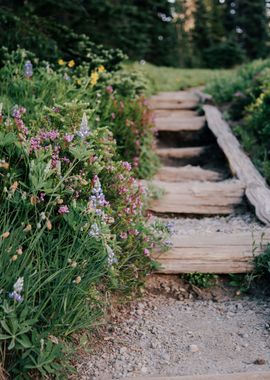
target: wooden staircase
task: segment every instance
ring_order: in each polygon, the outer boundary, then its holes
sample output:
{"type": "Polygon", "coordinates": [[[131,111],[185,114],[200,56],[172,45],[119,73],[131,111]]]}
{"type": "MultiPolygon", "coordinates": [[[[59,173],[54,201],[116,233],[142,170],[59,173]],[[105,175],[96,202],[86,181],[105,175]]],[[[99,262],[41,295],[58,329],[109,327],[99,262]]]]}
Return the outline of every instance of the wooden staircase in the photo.
{"type": "MultiPolygon", "coordinates": [[[[199,100],[197,95],[191,91],[181,91],[173,93],[167,92],[154,96],[149,100],[149,104],[154,114],[155,126],[158,133],[157,152],[163,165],[156,175],[153,184],[157,187],[162,189],[163,196],[152,201],[148,209],[160,217],[174,216],[181,217],[199,217],[232,214],[246,202],[247,188],[247,181],[233,170],[230,160],[227,160],[227,149],[220,148],[217,124],[222,124],[214,111],[215,120],[211,120],[211,131],[208,127],[211,108],[207,109],[206,115],[198,116],[196,110],[199,100]],[[229,169],[228,161],[230,165],[232,170],[229,169]]],[[[155,258],[161,264],[160,273],[187,273],[194,272],[217,273],[243,273],[252,270],[252,262],[254,255],[262,252],[270,241],[270,229],[266,228],[263,236],[249,232],[224,234],[219,232],[184,236],[180,233],[173,236],[172,247],[167,253],[155,254],[155,258]]],[[[267,190],[263,189],[262,194],[268,195],[267,190]]],[[[260,186],[264,187],[261,181],[260,186]]]]}

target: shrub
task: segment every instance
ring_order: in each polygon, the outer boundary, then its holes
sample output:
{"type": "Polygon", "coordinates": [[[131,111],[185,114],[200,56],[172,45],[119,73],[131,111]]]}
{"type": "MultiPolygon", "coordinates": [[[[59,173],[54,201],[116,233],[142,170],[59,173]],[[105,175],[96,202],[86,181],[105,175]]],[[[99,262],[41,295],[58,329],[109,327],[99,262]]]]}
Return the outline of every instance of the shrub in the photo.
{"type": "Polygon", "coordinates": [[[111,291],[129,293],[142,285],[145,277],[155,265],[149,257],[152,248],[166,249],[164,239],[169,232],[167,227],[157,223],[149,225],[144,208],[146,194],[139,182],[134,178],[134,174],[144,175],[151,171],[154,160],[149,153],[152,144],[151,117],[143,99],[139,96],[136,85],[126,84],[130,98],[126,97],[120,85],[113,88],[111,84],[116,77],[102,66],[90,71],[86,64],[60,61],[58,68],[39,61],[29,52],[20,50],[9,55],[6,63],[0,70],[1,87],[0,92],[0,218],[0,266],[2,275],[0,281],[0,363],[14,379],[26,379],[37,376],[60,378],[67,378],[69,369],[65,337],[84,328],[90,328],[105,309],[111,291]],[[133,162],[134,172],[128,160],[133,162]]]}
{"type": "Polygon", "coordinates": [[[136,174],[141,177],[149,177],[154,174],[159,164],[158,159],[152,148],[154,139],[150,112],[144,103],[141,94],[145,84],[141,77],[135,74],[129,76],[124,72],[114,73],[109,71],[102,65],[90,72],[87,62],[79,65],[73,60],[67,62],[61,59],[57,68],[55,68],[46,62],[41,62],[31,53],[20,49],[10,54],[6,53],[6,64],[0,71],[0,77],[2,85],[0,91],[0,100],[6,109],[10,110],[14,104],[21,104],[28,109],[25,121],[31,124],[31,128],[40,128],[39,122],[44,118],[48,108],[57,107],[62,104],[75,102],[82,105],[81,110],[88,108],[90,124],[94,127],[107,127],[113,132],[117,142],[118,152],[121,158],[134,163],[134,169],[136,174]],[[25,62],[30,60],[33,64],[33,74],[30,79],[25,77],[25,62]]]}
{"type": "Polygon", "coordinates": [[[270,147],[269,143],[270,131],[269,117],[270,91],[269,83],[270,71],[270,60],[260,60],[244,66],[240,69],[236,75],[231,78],[216,80],[208,88],[218,103],[225,103],[231,120],[237,121],[237,125],[233,128],[240,138],[245,149],[250,155],[254,163],[269,182],[270,180],[270,147]]]}

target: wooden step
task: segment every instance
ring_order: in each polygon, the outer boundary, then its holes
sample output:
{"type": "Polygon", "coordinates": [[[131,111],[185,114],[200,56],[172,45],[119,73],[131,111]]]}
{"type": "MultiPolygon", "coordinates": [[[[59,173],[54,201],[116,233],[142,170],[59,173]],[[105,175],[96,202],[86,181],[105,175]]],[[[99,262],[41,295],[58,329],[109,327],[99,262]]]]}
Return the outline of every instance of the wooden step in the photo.
{"type": "Polygon", "coordinates": [[[157,180],[171,182],[199,181],[210,181],[215,182],[224,179],[224,175],[220,172],[217,171],[204,169],[199,166],[195,166],[187,165],[188,166],[178,167],[163,166],[158,172],[155,176],[156,181],[157,180]]]}
{"type": "Polygon", "coordinates": [[[218,232],[201,234],[196,233],[187,236],[179,234],[172,237],[172,241],[173,247],[167,252],[153,257],[162,265],[158,272],[167,274],[190,273],[196,272],[207,273],[243,273],[250,272],[253,268],[253,257],[263,252],[270,242],[270,228],[264,235],[261,233],[243,232],[227,234],[218,232]]]}
{"type": "Polygon", "coordinates": [[[160,118],[164,119],[169,118],[177,118],[181,119],[197,117],[198,115],[199,114],[195,111],[191,110],[170,110],[163,109],[159,110],[153,110],[152,113],[153,111],[154,118],[160,118]]]}
{"type": "Polygon", "coordinates": [[[186,91],[180,91],[176,92],[166,92],[155,95],[151,97],[148,101],[150,108],[155,109],[182,109],[191,110],[196,108],[198,104],[198,97],[190,92],[186,91]]]}
{"type": "Polygon", "coordinates": [[[160,158],[181,159],[197,158],[204,154],[206,151],[206,147],[190,147],[186,148],[159,148],[155,150],[160,158]]]}
{"type": "Polygon", "coordinates": [[[195,100],[187,100],[183,101],[173,100],[151,100],[147,103],[150,109],[154,109],[179,110],[193,110],[197,108],[198,104],[199,103],[195,100]]]}
{"type": "Polygon", "coordinates": [[[122,378],[122,380],[131,380],[129,379],[136,380],[270,380],[270,371],[266,371],[268,372],[258,370],[257,372],[245,372],[241,373],[223,374],[215,374],[201,375],[179,376],[147,376],[122,378]]]}
{"type": "Polygon", "coordinates": [[[239,180],[235,180],[220,182],[188,182],[178,183],[158,181],[154,180],[152,184],[163,190],[164,194],[161,198],[150,202],[149,209],[150,210],[156,213],[178,214],[189,215],[226,215],[232,213],[236,207],[241,204],[244,193],[244,187],[239,180]]]}
{"type": "Polygon", "coordinates": [[[188,118],[184,118],[182,119],[173,117],[167,118],[156,118],[155,121],[155,129],[159,131],[169,131],[173,132],[192,131],[198,131],[202,130],[205,126],[205,117],[201,116],[203,117],[195,116],[197,117],[188,118]]]}

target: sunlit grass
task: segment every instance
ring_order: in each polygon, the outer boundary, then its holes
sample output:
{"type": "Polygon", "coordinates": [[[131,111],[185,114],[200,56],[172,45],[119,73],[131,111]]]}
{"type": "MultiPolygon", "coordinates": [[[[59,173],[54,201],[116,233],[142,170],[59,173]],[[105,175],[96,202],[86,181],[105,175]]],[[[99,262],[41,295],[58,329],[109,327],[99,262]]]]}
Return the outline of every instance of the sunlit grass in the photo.
{"type": "Polygon", "coordinates": [[[194,69],[178,68],[160,67],[147,63],[143,64],[135,63],[130,63],[125,65],[125,69],[129,71],[138,71],[145,75],[148,79],[149,83],[149,93],[156,93],[162,91],[174,91],[181,90],[193,87],[198,87],[206,85],[211,81],[216,78],[220,76],[229,75],[232,70],[218,69],[194,69]]]}

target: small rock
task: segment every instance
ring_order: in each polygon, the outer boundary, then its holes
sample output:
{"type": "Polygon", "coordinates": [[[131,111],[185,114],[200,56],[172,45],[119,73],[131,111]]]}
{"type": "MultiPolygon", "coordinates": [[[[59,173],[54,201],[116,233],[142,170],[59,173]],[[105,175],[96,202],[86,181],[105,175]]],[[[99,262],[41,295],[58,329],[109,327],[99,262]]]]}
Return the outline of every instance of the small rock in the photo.
{"type": "Polygon", "coordinates": [[[199,349],[197,345],[193,344],[189,346],[189,351],[193,353],[195,353],[199,351],[199,349]]]}
{"type": "Polygon", "coordinates": [[[266,364],[266,360],[263,358],[257,358],[254,362],[254,364],[259,365],[265,365],[266,364]]]}
{"type": "Polygon", "coordinates": [[[119,351],[121,353],[119,354],[123,354],[126,353],[127,349],[126,347],[121,347],[119,351]]]}
{"type": "Polygon", "coordinates": [[[147,367],[143,366],[141,369],[141,373],[143,374],[147,374],[148,370],[147,367]]]}

